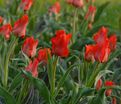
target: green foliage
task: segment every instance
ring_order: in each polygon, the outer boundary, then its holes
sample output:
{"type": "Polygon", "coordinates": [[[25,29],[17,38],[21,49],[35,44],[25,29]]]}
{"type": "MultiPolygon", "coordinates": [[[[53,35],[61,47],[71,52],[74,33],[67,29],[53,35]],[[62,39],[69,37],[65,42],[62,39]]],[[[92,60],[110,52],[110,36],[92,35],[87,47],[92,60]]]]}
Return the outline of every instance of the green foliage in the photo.
{"type": "MultiPolygon", "coordinates": [[[[97,8],[96,15],[94,21],[86,20],[85,17],[88,6],[92,3],[85,4],[85,8],[76,8],[71,5],[68,5],[64,0],[62,1],[60,0],[61,6],[61,12],[58,14],[50,13],[49,9],[57,0],[35,0],[30,10],[28,11],[24,11],[19,7],[21,0],[0,0],[0,14],[5,20],[0,26],[7,23],[14,25],[15,21],[19,19],[22,15],[26,13],[29,17],[29,23],[27,27],[26,34],[25,38],[18,38],[12,33],[9,40],[5,40],[1,33],[0,36],[0,98],[2,98],[6,104],[68,104],[106,104],[111,102],[112,97],[116,97],[118,104],[120,103],[121,91],[120,82],[121,84],[121,63],[120,65],[121,57],[121,21],[121,17],[116,13],[116,21],[119,21],[119,24],[114,25],[112,18],[115,19],[113,14],[107,16],[108,12],[112,13],[116,5],[112,6],[111,2],[106,2],[100,5],[97,4],[97,8]],[[40,62],[38,66],[38,77],[33,77],[32,73],[26,71],[26,68],[30,62],[33,62],[34,58],[37,58],[38,54],[33,57],[29,57],[21,50],[23,43],[27,37],[32,36],[39,40],[37,50],[45,48],[52,48],[51,38],[56,35],[56,30],[60,30],[60,29],[64,30],[68,33],[72,33],[72,39],[68,47],[69,49],[69,57],[62,57],[55,55],[53,53],[47,55],[47,62],[43,64],[40,62]],[[85,45],[91,44],[95,43],[92,37],[102,26],[109,28],[109,34],[116,33],[118,38],[117,47],[114,52],[111,53],[109,58],[107,62],[103,63],[95,62],[86,62],[84,52],[85,54],[85,45]],[[115,82],[115,86],[107,87],[104,86],[104,82],[107,80],[111,80],[115,82]],[[96,85],[99,79],[102,79],[103,83],[101,88],[97,92],[96,85]],[[110,97],[105,97],[105,90],[112,89],[113,91],[110,97]],[[93,27],[89,29],[88,25],[92,22],[93,27]],[[111,22],[107,19],[112,20],[111,22]],[[112,8],[110,12],[111,5],[112,8]]],[[[118,4],[117,9],[120,8],[118,4]]],[[[61,52],[61,46],[59,50],[61,52]]]]}
{"type": "Polygon", "coordinates": [[[4,88],[0,87],[0,96],[2,96],[5,100],[7,104],[16,104],[16,102],[14,98],[13,99],[12,95],[9,94],[4,88]]]}
{"type": "Polygon", "coordinates": [[[29,79],[31,84],[32,83],[35,87],[36,88],[37,88],[40,94],[40,96],[42,96],[46,102],[46,103],[50,103],[50,93],[46,85],[43,80],[41,80],[37,78],[33,78],[30,73],[27,73],[27,72],[23,70],[23,72],[29,79]]]}

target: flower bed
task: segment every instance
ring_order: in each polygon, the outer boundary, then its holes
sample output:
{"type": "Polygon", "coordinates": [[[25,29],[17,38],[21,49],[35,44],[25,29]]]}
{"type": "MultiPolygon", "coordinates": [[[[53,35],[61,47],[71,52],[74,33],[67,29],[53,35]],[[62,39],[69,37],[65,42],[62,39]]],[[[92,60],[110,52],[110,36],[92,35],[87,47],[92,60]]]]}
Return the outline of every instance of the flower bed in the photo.
{"type": "Polygon", "coordinates": [[[63,0],[65,1],[58,0],[51,4],[45,0],[43,6],[41,0],[11,0],[13,1],[8,0],[3,7],[0,8],[0,44],[1,42],[0,51],[0,104],[120,104],[121,100],[121,63],[120,65],[121,57],[121,46],[120,31],[113,29],[111,25],[105,23],[99,24],[100,18],[104,10],[104,9],[111,3],[107,2],[99,6],[95,6],[95,0],[63,0]],[[40,5],[47,11],[41,13],[40,5]]]}

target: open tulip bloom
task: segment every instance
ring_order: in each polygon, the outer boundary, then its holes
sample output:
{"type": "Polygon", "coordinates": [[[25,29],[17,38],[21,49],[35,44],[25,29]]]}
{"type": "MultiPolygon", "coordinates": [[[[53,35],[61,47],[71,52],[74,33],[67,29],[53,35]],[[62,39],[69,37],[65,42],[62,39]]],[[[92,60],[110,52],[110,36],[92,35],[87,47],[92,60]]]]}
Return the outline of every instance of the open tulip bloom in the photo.
{"type": "Polygon", "coordinates": [[[109,3],[103,3],[100,7],[96,5],[98,1],[92,0],[36,0],[1,0],[0,5],[0,72],[0,104],[120,104],[121,100],[121,46],[120,31],[118,31],[112,26],[102,23],[100,25],[101,14],[105,14],[104,10],[109,3]]]}

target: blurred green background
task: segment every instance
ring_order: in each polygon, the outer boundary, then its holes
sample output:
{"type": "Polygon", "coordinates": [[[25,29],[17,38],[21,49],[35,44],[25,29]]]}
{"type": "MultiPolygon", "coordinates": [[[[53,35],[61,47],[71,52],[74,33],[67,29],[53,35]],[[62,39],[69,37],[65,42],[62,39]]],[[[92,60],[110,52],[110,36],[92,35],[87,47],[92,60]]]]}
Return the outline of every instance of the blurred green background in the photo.
{"type": "Polygon", "coordinates": [[[121,23],[121,0],[96,0],[96,4],[99,5],[100,5],[108,1],[110,2],[110,3],[107,8],[106,8],[101,16],[100,21],[97,22],[99,23],[106,23],[110,25],[114,28],[116,29],[120,29],[121,31],[121,25],[120,27],[121,23]]]}
{"type": "MultiPolygon", "coordinates": [[[[109,1],[111,3],[106,8],[102,14],[100,20],[96,23],[99,24],[97,23],[101,24],[105,23],[110,25],[115,29],[121,30],[121,22],[119,22],[119,20],[121,21],[121,0],[94,0],[96,1],[96,5],[99,6],[103,4],[104,3],[109,1]]],[[[36,9],[38,9],[35,11],[41,11],[42,14],[46,12],[47,11],[48,11],[49,6],[53,4],[56,0],[34,0],[38,3],[35,4],[37,4],[36,9]]],[[[8,4],[12,2],[13,1],[21,1],[19,0],[0,0],[0,9],[5,6],[6,2],[8,4]]],[[[62,4],[62,9],[64,6],[65,5],[66,6],[64,2],[66,1],[64,0],[60,0],[62,4]]],[[[39,12],[37,12],[39,13],[41,13],[39,12]]]]}

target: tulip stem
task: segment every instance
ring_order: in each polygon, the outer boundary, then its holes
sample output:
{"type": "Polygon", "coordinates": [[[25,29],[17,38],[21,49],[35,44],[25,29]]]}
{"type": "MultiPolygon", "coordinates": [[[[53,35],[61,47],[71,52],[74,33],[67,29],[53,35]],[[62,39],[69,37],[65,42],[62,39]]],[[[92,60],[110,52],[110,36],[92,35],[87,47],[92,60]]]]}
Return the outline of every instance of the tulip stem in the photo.
{"type": "Polygon", "coordinates": [[[60,57],[55,57],[55,59],[53,63],[53,69],[52,74],[53,72],[52,77],[53,77],[52,80],[52,96],[54,96],[55,89],[55,85],[56,75],[56,69],[59,58],[60,57]]]}
{"type": "Polygon", "coordinates": [[[27,88],[28,86],[28,82],[25,78],[25,80],[23,80],[23,84],[22,84],[20,93],[18,97],[17,104],[23,103],[22,102],[22,98],[23,98],[25,94],[27,89],[29,88],[27,88]]]}
{"type": "Polygon", "coordinates": [[[12,53],[13,52],[16,45],[18,39],[16,37],[13,41],[12,39],[12,43],[11,41],[10,46],[8,50],[7,54],[5,58],[4,69],[4,79],[3,84],[6,89],[7,87],[8,77],[9,69],[8,71],[9,61],[10,57],[12,53]]]}
{"type": "Polygon", "coordinates": [[[72,33],[72,39],[71,37],[72,45],[75,41],[75,36],[76,28],[76,24],[77,12],[78,9],[77,8],[74,10],[74,14],[73,25],[73,33],[72,31],[73,35],[72,33]]]}
{"type": "Polygon", "coordinates": [[[95,82],[95,78],[97,75],[99,71],[99,65],[101,64],[97,63],[97,65],[96,65],[94,70],[93,71],[92,75],[91,75],[87,84],[85,85],[88,87],[92,87],[93,83],[95,82]]]}

